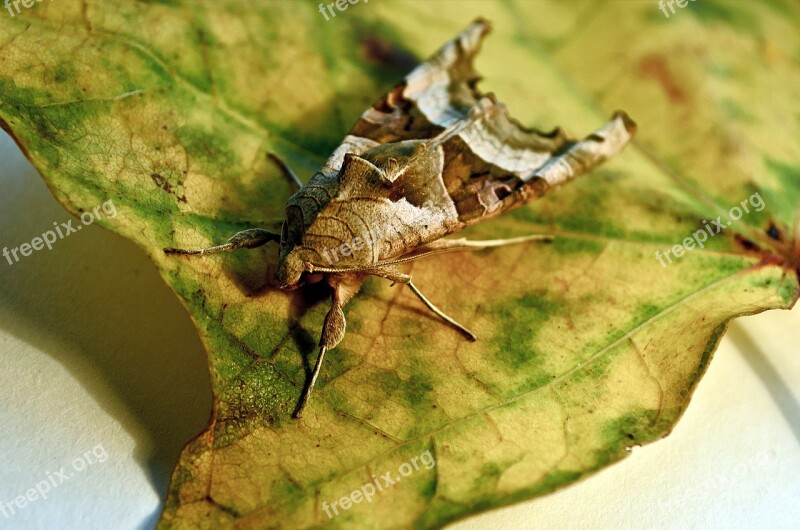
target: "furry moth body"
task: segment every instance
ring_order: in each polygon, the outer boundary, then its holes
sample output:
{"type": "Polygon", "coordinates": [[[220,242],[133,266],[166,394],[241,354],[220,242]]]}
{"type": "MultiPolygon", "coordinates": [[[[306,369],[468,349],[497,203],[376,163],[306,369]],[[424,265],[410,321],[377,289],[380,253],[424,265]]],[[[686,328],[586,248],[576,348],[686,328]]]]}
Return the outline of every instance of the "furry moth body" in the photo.
{"type": "Polygon", "coordinates": [[[503,240],[477,241],[445,238],[468,226],[510,210],[589,170],[621,151],[635,133],[635,124],[620,110],[607,123],[581,141],[569,139],[559,128],[548,134],[525,128],[512,119],[492,94],[482,94],[474,87],[478,77],[472,66],[483,36],[491,29],[488,22],[479,19],[414,70],[388,94],[367,110],[320,170],[304,185],[283,165],[300,189],[288,200],[281,234],[253,228],[236,234],[224,244],[198,250],[164,249],[168,253],[197,255],[259,246],[274,240],[280,244],[279,262],[275,277],[280,288],[289,289],[314,281],[325,281],[332,290],[331,306],[323,325],[316,364],[294,414],[299,417],[311,395],[326,352],[338,345],[345,335],[346,323],[342,307],[357,293],[367,276],[377,276],[407,285],[431,311],[472,340],[475,336],[427,300],[398,265],[437,253],[498,246],[547,237],[533,236],[503,240]],[[331,253],[334,248],[348,249],[340,254],[332,262],[331,253]]]}

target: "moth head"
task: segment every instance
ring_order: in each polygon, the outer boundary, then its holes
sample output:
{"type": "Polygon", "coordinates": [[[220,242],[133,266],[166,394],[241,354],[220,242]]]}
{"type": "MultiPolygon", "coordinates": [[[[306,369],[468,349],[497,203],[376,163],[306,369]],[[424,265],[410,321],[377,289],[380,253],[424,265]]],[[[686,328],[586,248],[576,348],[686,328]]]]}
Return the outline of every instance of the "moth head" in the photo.
{"type": "Polygon", "coordinates": [[[280,258],[279,264],[274,276],[278,288],[285,290],[293,290],[307,284],[311,284],[316,283],[324,279],[326,275],[321,272],[315,272],[316,267],[312,264],[312,257],[315,253],[303,247],[296,247],[280,258]]]}

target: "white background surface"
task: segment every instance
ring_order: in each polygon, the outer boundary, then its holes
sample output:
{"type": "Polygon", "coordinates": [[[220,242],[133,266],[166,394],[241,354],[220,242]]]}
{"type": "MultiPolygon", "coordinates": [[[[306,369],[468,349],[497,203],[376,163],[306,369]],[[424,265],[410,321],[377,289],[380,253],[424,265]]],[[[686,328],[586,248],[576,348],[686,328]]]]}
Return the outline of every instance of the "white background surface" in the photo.
{"type": "MultiPolygon", "coordinates": [[[[155,526],[171,472],[183,444],[203,430],[212,406],[205,357],[190,319],[143,253],[131,243],[92,225],[13,265],[0,262],[0,508],[61,469],[73,477],[7,518],[0,509],[0,529],[149,529],[155,526]],[[109,457],[74,472],[73,461],[99,445],[109,457]]],[[[634,450],[629,458],[574,486],[545,497],[475,517],[452,525],[460,530],[487,528],[573,529],[578,528],[800,528],[800,308],[793,311],[774,311],[736,321],[721,344],[684,417],[667,439],[634,450]]],[[[0,132],[0,246],[16,247],[69,218],[8,137],[0,132]]]]}

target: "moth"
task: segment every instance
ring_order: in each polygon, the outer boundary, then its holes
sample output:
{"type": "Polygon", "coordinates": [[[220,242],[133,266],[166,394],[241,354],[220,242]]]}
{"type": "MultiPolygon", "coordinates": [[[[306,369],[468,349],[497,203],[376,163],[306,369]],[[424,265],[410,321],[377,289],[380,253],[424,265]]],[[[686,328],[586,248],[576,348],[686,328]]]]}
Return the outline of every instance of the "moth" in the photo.
{"type": "Polygon", "coordinates": [[[542,235],[483,241],[446,238],[467,227],[506,212],[591,169],[616,154],[631,140],[637,125],[623,112],[618,110],[606,124],[582,140],[571,140],[559,127],[548,133],[522,127],[492,93],[483,94],[475,88],[479,77],[472,65],[483,37],[490,31],[490,24],[480,18],[413,71],[364,114],[318,172],[305,185],[280,160],[272,156],[300,189],[288,199],[280,235],[257,227],[236,233],[224,244],[193,250],[166,248],[165,253],[199,255],[260,246],[275,240],[280,246],[275,281],[280,289],[293,289],[307,283],[324,282],[331,288],[331,305],[322,328],[317,359],[293,416],[299,417],[312,394],[326,352],[337,346],[345,336],[346,322],[343,307],[354,297],[367,277],[375,276],[408,286],[430,311],[471,340],[476,336],[428,300],[399,265],[443,252],[483,249],[550,237],[542,235]]]}

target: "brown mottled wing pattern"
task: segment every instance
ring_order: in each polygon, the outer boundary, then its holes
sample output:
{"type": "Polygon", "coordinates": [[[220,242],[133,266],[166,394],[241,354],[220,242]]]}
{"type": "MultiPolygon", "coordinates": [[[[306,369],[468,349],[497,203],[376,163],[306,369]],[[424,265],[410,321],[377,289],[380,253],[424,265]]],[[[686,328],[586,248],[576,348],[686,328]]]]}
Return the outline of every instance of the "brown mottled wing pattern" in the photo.
{"type": "Polygon", "coordinates": [[[570,140],[560,129],[547,133],[525,128],[509,116],[505,107],[491,94],[481,94],[475,86],[479,78],[472,65],[482,38],[490,29],[488,22],[479,19],[413,71],[384,97],[367,110],[320,170],[288,201],[281,247],[282,259],[297,245],[312,249],[319,245],[334,245],[334,224],[352,231],[354,225],[372,225],[386,227],[391,237],[386,237],[371,262],[397,257],[397,252],[406,252],[510,209],[544,193],[547,189],[588,171],[621,150],[631,138],[635,125],[624,113],[618,112],[608,123],[581,141],[570,140]],[[375,147],[436,139],[446,130],[457,130],[434,148],[442,151],[442,160],[434,176],[409,170],[392,179],[390,190],[345,180],[340,173],[347,154],[375,158],[375,147]],[[368,199],[374,206],[369,212],[357,211],[368,199]],[[484,109],[477,120],[474,113],[477,108],[484,109]]]}
{"type": "MultiPolygon", "coordinates": [[[[488,22],[478,19],[456,38],[445,45],[432,57],[409,74],[406,79],[364,113],[345,140],[356,145],[358,153],[379,144],[433,138],[443,130],[459,121],[468,119],[468,113],[482,98],[490,106],[498,106],[497,110],[447,141],[443,146],[445,158],[442,178],[463,227],[503,212],[545,192],[549,188],[587,171],[620,151],[632,137],[636,125],[622,112],[617,112],[610,122],[581,141],[571,140],[559,129],[546,133],[521,126],[491,94],[481,94],[475,87],[480,77],[473,68],[473,59],[479,50],[481,39],[491,30],[488,22]]],[[[335,174],[344,152],[331,158],[329,170],[335,174]]],[[[408,189],[400,179],[396,184],[401,189],[408,189]]]]}

